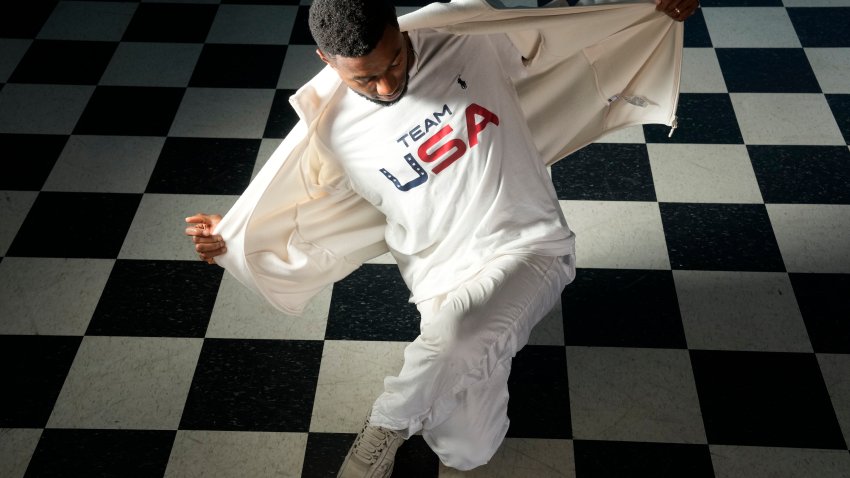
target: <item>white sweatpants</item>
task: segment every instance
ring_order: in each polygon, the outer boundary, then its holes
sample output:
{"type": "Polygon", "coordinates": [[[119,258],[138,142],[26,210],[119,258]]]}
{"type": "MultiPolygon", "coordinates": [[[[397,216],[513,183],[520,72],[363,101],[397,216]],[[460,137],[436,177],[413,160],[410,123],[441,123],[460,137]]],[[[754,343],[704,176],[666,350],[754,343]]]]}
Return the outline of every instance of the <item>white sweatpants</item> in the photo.
{"type": "Polygon", "coordinates": [[[452,292],[416,304],[421,314],[420,335],[405,349],[403,366],[398,376],[385,378],[384,392],[375,402],[370,420],[373,425],[399,430],[407,438],[421,430],[425,440],[445,465],[462,470],[468,470],[487,463],[503,441],[509,425],[507,414],[508,391],[507,384],[512,358],[527,342],[531,329],[555,304],[563,289],[575,276],[574,256],[552,257],[533,255],[505,255],[494,259],[474,277],[452,292]]]}

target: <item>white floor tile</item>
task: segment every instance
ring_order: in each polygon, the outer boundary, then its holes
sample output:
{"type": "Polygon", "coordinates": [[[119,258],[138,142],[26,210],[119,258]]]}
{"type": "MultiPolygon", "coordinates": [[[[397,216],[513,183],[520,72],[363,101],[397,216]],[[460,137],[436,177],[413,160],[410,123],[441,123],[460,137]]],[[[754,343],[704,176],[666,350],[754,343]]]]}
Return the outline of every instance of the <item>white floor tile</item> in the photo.
{"type": "Polygon", "coordinates": [[[571,440],[515,438],[507,438],[489,463],[473,470],[464,472],[440,465],[438,478],[568,478],[575,477],[575,459],[571,440]]]}
{"type": "Polygon", "coordinates": [[[23,39],[12,39],[2,38],[0,41],[0,83],[8,81],[9,78],[26,52],[33,40],[23,39]]]}
{"type": "Polygon", "coordinates": [[[38,194],[36,191],[0,191],[0,203],[2,203],[2,207],[0,207],[0,255],[5,255],[13,241],[31,208],[38,194]]]}
{"type": "Polygon", "coordinates": [[[119,41],[123,36],[138,6],[136,3],[85,1],[67,1],[58,3],[37,36],[40,39],[78,40],[89,41],[119,41]]]}
{"type": "Polygon", "coordinates": [[[796,302],[790,281],[786,273],[776,273],[674,270],[673,274],[688,347],[692,349],[791,352],[813,352],[806,328],[796,302]]]}
{"type": "Polygon", "coordinates": [[[184,219],[197,213],[218,214],[224,215],[236,201],[237,196],[161,194],[144,194],[119,254],[119,259],[199,260],[190,238],[184,234],[186,226],[184,219]]]}
{"type": "Polygon", "coordinates": [[[270,44],[281,45],[286,44],[289,40],[297,11],[297,6],[273,5],[220,5],[206,41],[210,43],[243,44],[270,44]]]}
{"type": "Polygon", "coordinates": [[[287,47],[287,53],[282,67],[282,71],[277,84],[277,89],[297,89],[318,73],[326,66],[316,53],[316,47],[311,45],[291,45],[287,47]]]}
{"type": "Polygon", "coordinates": [[[669,269],[670,265],[658,203],[645,202],[582,201],[560,201],[562,209],[570,227],[576,234],[577,267],[585,268],[669,269]]]}
{"type": "Polygon", "coordinates": [[[645,143],[645,138],[642,126],[633,126],[630,127],[611,132],[600,138],[595,142],[600,143],[645,143]]]}
{"type": "Polygon", "coordinates": [[[822,94],[804,94],[734,93],[730,96],[745,143],[750,145],[769,144],[810,145],[846,145],[845,141],[826,101],[822,94]]]}
{"type": "Polygon", "coordinates": [[[674,443],[707,443],[692,370],[687,350],[638,349],[590,347],[567,347],[567,362],[570,381],[570,403],[573,437],[579,439],[656,442],[674,443]]]}
{"type": "MultiPolygon", "coordinates": [[[[837,418],[843,433],[845,442],[850,447],[850,380],[848,380],[848,372],[850,372],[850,355],[844,354],[817,354],[818,362],[837,418]]],[[[846,470],[850,470],[850,462],[844,466],[846,470]]]]}
{"type": "Polygon", "coordinates": [[[23,478],[33,453],[37,445],[42,433],[42,429],[18,429],[0,428],[0,476],[8,478],[23,478]]]}
{"type": "Polygon", "coordinates": [[[401,369],[404,349],[408,344],[404,342],[342,341],[325,340],[310,427],[310,432],[358,433],[374,402],[383,391],[383,381],[386,376],[396,376],[401,369]]]}
{"type": "Polygon", "coordinates": [[[200,431],[180,430],[177,434],[164,476],[168,478],[203,478],[208,477],[225,478],[234,477],[271,478],[298,477],[303,466],[304,456],[308,434],[291,433],[200,431]]]}
{"type": "Polygon", "coordinates": [[[202,50],[203,44],[188,44],[141,42],[121,42],[118,47],[98,84],[116,86],[130,86],[183,87],[188,86],[195,66],[202,50]]]}
{"type": "Polygon", "coordinates": [[[171,136],[217,138],[262,138],[274,96],[274,90],[258,89],[202,88],[190,88],[186,91],[168,135],[171,136]]]}
{"type": "Polygon", "coordinates": [[[114,261],[110,259],[81,259],[5,257],[0,266],[0,334],[38,335],[84,335],[110,274],[114,261]]]}
{"type": "Polygon", "coordinates": [[[751,203],[762,203],[763,201],[757,180],[745,146],[741,145],[667,144],[648,144],[647,146],[655,189],[658,201],[663,202],[751,203]]]}
{"type": "Polygon", "coordinates": [[[846,94],[850,93],[850,48],[807,48],[805,51],[820,86],[824,93],[833,93],[846,94]]]}
{"type": "Polygon", "coordinates": [[[48,428],[156,429],[177,429],[203,343],[202,339],[167,338],[103,337],[87,336],[83,339],[48,423],[48,428]]]}
{"type": "Polygon", "coordinates": [[[826,478],[840,478],[846,476],[846,472],[850,467],[850,454],[842,450],[826,450],[783,448],[769,448],[763,447],[710,445],[711,455],[716,478],[734,478],[738,477],[757,478],[807,478],[811,477],[826,478]]]}
{"type": "Polygon", "coordinates": [[[804,205],[768,204],[767,209],[782,256],[788,272],[850,273],[850,209],[849,205],[804,205]]]}
{"type": "Polygon", "coordinates": [[[680,93],[726,93],[727,89],[714,48],[684,48],[683,53],[683,63],[681,75],[680,93]]]}
{"type": "Polygon", "coordinates": [[[74,85],[56,85],[16,84],[5,84],[0,92],[0,133],[59,134],[71,134],[94,90],[94,86],[74,85]]]}
{"type": "Polygon", "coordinates": [[[46,181],[43,190],[52,191],[132,193],[143,193],[155,166],[165,140],[159,137],[117,136],[75,136],[70,137],[63,151],[46,181]]]}
{"type": "Polygon", "coordinates": [[[208,338],[268,339],[285,340],[320,340],[324,338],[331,298],[331,286],[325,289],[312,299],[301,316],[293,316],[277,310],[263,297],[255,293],[243,285],[230,274],[224,274],[206,334],[208,338]]]}
{"type": "Polygon", "coordinates": [[[714,48],[734,47],[739,48],[799,48],[801,45],[785,8],[779,7],[707,7],[702,10],[714,48]]]}

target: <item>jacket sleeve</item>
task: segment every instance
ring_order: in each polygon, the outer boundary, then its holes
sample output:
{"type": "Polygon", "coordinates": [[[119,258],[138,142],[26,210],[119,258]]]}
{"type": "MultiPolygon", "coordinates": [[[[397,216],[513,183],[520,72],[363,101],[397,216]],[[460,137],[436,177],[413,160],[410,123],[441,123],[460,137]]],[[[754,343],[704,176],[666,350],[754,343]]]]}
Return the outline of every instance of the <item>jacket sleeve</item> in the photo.
{"type": "Polygon", "coordinates": [[[217,258],[217,262],[247,287],[262,295],[278,309],[298,316],[312,297],[328,285],[348,275],[365,261],[387,251],[384,241],[385,217],[348,187],[340,170],[313,146],[305,124],[299,122],[217,227],[215,232],[221,235],[228,247],[228,252],[217,258]]]}

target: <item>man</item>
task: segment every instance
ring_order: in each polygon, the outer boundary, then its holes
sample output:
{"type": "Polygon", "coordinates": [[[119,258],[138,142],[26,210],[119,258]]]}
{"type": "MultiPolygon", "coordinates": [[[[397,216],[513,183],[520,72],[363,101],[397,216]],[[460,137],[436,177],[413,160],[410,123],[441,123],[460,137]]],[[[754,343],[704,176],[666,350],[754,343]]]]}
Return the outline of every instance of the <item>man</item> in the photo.
{"type": "MultiPolygon", "coordinates": [[[[321,186],[314,195],[325,199],[351,191],[380,211],[382,236],[395,259],[421,315],[420,334],[405,350],[404,366],[397,377],[389,377],[339,471],[339,477],[390,476],[397,447],[418,431],[444,464],[464,471],[488,463],[507,433],[507,381],[513,356],[526,344],[532,328],[554,304],[563,289],[575,276],[574,238],[562,214],[551,181],[528,126],[514,83],[525,74],[525,58],[505,34],[457,35],[426,29],[401,32],[392,4],[377,0],[314,0],[310,9],[310,27],[318,46],[317,53],[345,86],[302,108],[315,108],[317,118],[310,123],[310,150],[323,158],[325,167],[309,178],[321,186]]],[[[212,263],[227,252],[222,236],[215,234],[221,216],[196,215],[186,220],[196,226],[187,228],[202,259],[212,263]]],[[[271,230],[283,220],[309,216],[309,206],[297,204],[277,210],[268,208],[250,213],[271,230]]],[[[322,244],[310,240],[302,224],[291,239],[322,249],[322,244]]],[[[659,2],[658,9],[690,2],[659,2]]],[[[294,263],[289,251],[279,254],[294,263]]]]}

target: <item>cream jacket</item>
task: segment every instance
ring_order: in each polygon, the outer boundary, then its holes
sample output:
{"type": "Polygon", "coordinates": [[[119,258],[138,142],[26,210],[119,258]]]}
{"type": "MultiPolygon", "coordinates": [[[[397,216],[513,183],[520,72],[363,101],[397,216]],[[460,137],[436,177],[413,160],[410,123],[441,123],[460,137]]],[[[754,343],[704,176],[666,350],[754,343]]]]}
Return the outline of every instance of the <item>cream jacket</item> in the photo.
{"type": "MultiPolygon", "coordinates": [[[[590,6],[504,9],[495,7],[483,0],[455,0],[450,3],[435,3],[400,18],[402,31],[429,27],[457,34],[507,34],[525,60],[528,75],[514,83],[541,157],[550,165],[609,131],[638,124],[659,123],[675,127],[683,35],[683,25],[654,10],[654,3],[607,4],[590,6]]],[[[385,217],[349,188],[342,170],[315,147],[316,122],[344,85],[330,67],[326,67],[289,99],[301,119],[216,228],[227,244],[228,252],[215,260],[244,284],[285,312],[297,315],[317,292],[355,270],[365,261],[388,251],[384,241],[385,217]]]]}

